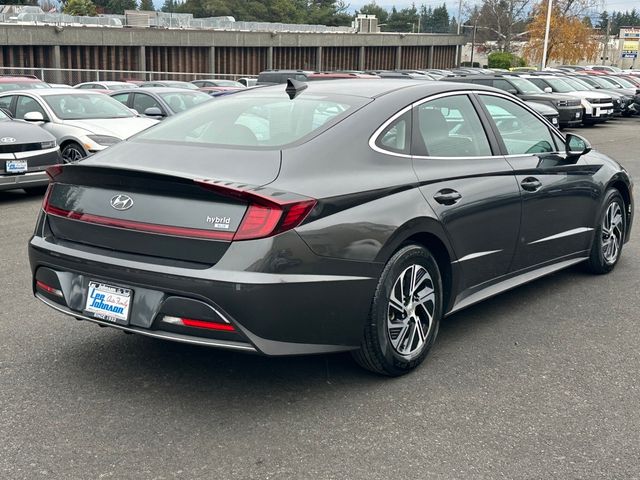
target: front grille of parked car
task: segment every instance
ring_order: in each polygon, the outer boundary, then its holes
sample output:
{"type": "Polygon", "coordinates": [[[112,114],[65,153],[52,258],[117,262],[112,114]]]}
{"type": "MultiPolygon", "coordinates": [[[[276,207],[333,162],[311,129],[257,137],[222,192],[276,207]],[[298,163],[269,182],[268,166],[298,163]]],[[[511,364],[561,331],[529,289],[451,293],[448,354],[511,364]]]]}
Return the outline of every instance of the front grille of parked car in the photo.
{"type": "Polygon", "coordinates": [[[593,104],[601,104],[612,103],[612,98],[597,98],[590,102],[593,104]]]}
{"type": "Polygon", "coordinates": [[[5,144],[0,144],[0,153],[9,153],[24,152],[40,150],[42,149],[42,143],[24,143],[20,144],[12,143],[7,143],[5,144]]]}
{"type": "Polygon", "coordinates": [[[559,100],[557,104],[559,108],[560,107],[572,107],[581,105],[579,100],[559,100]]]}

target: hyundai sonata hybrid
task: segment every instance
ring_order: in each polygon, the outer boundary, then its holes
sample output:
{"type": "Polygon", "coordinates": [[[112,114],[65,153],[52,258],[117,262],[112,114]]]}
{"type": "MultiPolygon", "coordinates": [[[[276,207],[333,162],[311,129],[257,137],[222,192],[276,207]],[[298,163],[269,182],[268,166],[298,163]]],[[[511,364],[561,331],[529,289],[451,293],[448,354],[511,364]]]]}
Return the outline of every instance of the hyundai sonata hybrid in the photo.
{"type": "Polygon", "coordinates": [[[35,296],[54,309],[75,318],[155,338],[268,355],[288,355],[351,351],[359,364],[382,375],[402,375],[421,363],[433,344],[442,318],[491,296],[583,261],[590,271],[603,274],[615,268],[631,229],[633,214],[633,184],[625,169],[573,133],[565,136],[523,102],[508,93],[488,87],[455,83],[398,80],[299,82],[291,79],[287,84],[245,91],[189,110],[85,160],[49,169],[51,180],[29,249],[35,296]]]}

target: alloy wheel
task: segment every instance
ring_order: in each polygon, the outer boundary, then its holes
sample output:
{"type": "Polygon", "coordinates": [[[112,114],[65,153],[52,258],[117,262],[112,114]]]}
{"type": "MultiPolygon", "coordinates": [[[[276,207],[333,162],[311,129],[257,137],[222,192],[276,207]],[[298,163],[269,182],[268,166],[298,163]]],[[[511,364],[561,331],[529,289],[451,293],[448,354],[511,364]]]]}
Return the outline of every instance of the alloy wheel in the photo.
{"type": "Polygon", "coordinates": [[[393,349],[399,354],[407,358],[412,358],[419,355],[426,343],[432,328],[436,303],[436,294],[433,281],[427,270],[423,266],[415,264],[405,269],[396,280],[390,293],[387,317],[387,333],[393,349]]]}
{"type": "Polygon", "coordinates": [[[65,147],[61,153],[63,160],[68,163],[76,161],[85,157],[84,152],[80,151],[79,147],[73,145],[69,145],[65,147]]]}
{"type": "Polygon", "coordinates": [[[612,264],[617,261],[622,243],[623,237],[623,221],[622,210],[619,204],[615,201],[610,203],[604,216],[602,223],[602,254],[604,259],[608,264],[612,264]]]}

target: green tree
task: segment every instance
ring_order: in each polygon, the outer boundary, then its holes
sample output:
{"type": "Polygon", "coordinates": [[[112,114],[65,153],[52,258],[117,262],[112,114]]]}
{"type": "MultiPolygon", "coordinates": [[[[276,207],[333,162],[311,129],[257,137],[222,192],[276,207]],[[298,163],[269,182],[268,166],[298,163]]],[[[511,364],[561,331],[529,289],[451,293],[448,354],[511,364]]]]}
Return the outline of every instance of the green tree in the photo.
{"type": "Polygon", "coordinates": [[[155,11],[155,7],[152,0],[141,0],[140,4],[138,8],[139,10],[144,11],[155,11]]]}
{"type": "Polygon", "coordinates": [[[505,52],[494,52],[488,55],[488,68],[495,68],[508,69],[514,67],[526,66],[526,61],[518,56],[511,53],[505,52]]]}
{"type": "Polygon", "coordinates": [[[65,5],[64,9],[64,13],[75,16],[97,16],[96,5],[90,0],[68,0],[65,5]]]}
{"type": "Polygon", "coordinates": [[[123,15],[125,10],[136,10],[136,0],[109,0],[105,13],[114,14],[118,14],[123,15]]]}
{"type": "Polygon", "coordinates": [[[388,18],[389,14],[386,9],[378,5],[374,1],[370,3],[363,6],[355,13],[358,14],[375,15],[379,23],[386,23],[388,18]]]}
{"type": "Polygon", "coordinates": [[[410,7],[399,10],[393,7],[387,21],[387,26],[386,31],[397,32],[418,32],[419,14],[414,4],[410,7]]]}

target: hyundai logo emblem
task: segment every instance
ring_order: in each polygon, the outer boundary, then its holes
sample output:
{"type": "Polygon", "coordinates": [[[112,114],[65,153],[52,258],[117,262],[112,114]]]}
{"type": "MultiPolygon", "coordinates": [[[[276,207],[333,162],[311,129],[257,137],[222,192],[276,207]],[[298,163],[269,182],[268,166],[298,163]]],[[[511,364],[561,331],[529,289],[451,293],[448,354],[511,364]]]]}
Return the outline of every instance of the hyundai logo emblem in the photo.
{"type": "Polygon", "coordinates": [[[2,137],[4,138],[0,138],[0,143],[15,143],[16,141],[16,139],[12,137],[2,137]]]}
{"type": "Polygon", "coordinates": [[[133,206],[133,199],[127,195],[121,194],[115,196],[111,198],[110,203],[112,207],[117,210],[122,211],[127,210],[133,206]]]}

